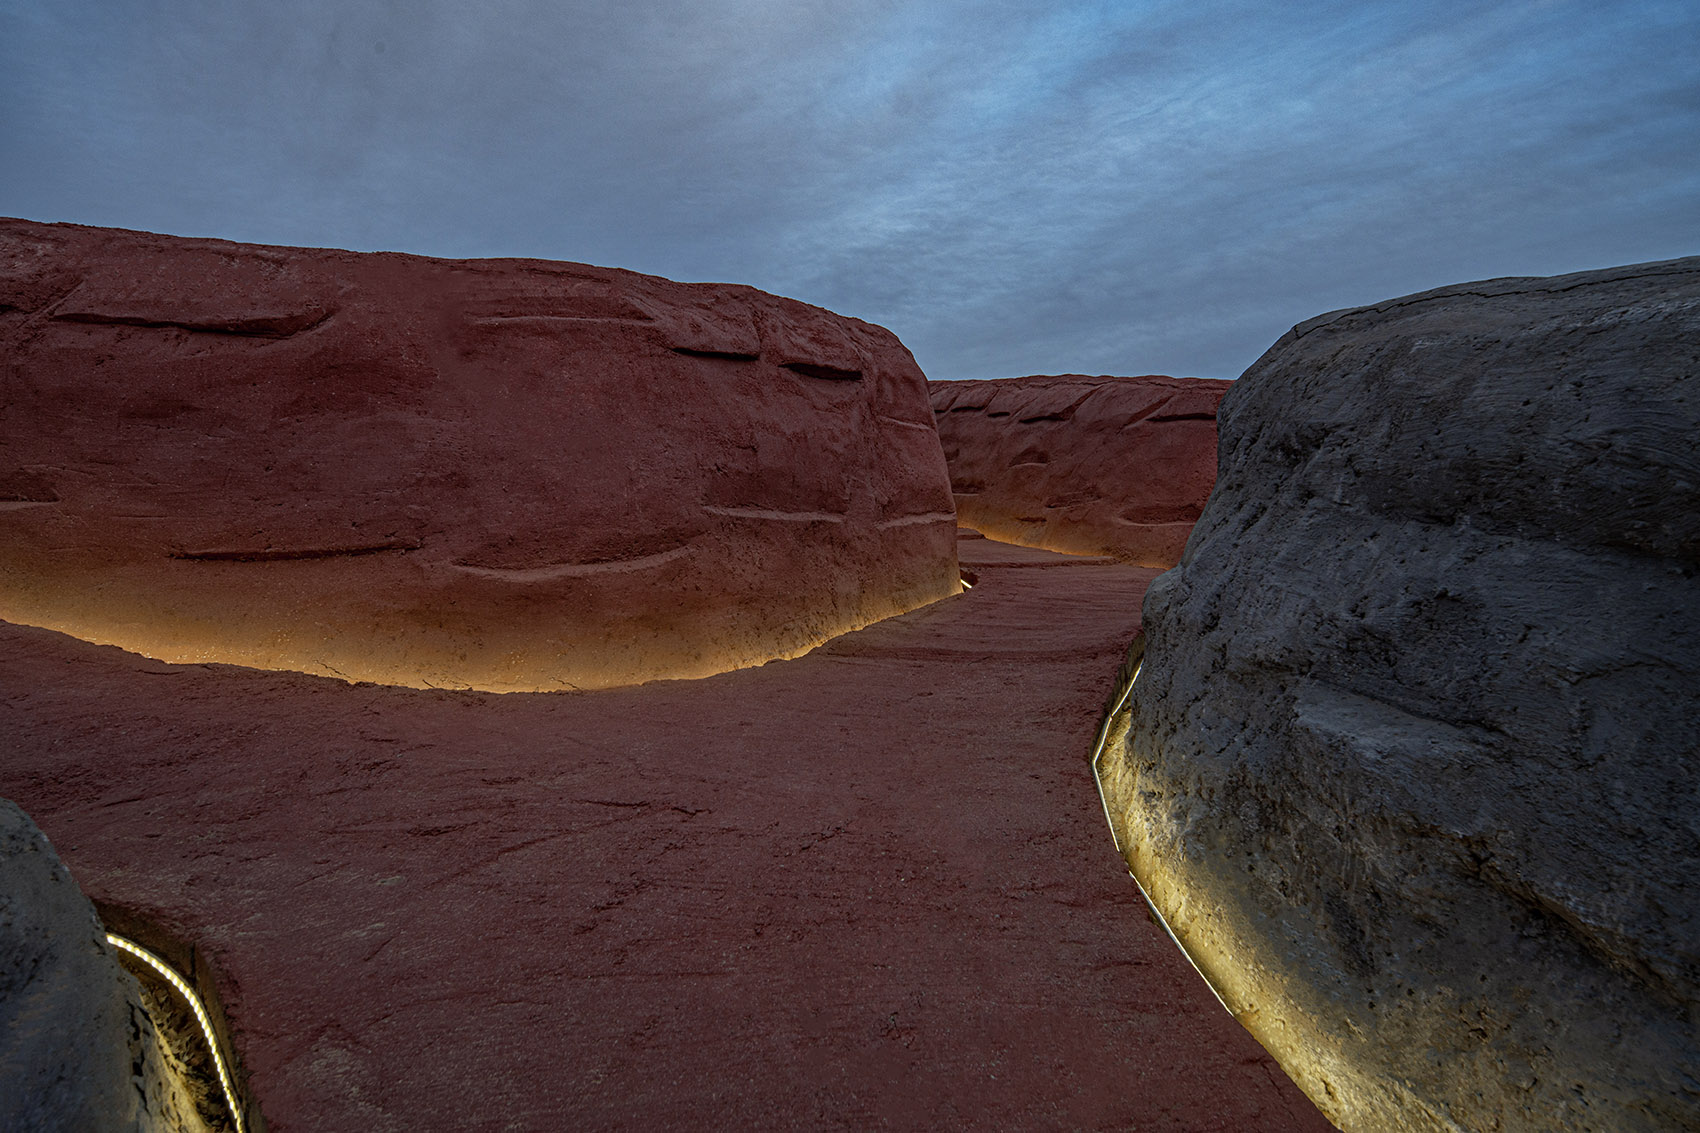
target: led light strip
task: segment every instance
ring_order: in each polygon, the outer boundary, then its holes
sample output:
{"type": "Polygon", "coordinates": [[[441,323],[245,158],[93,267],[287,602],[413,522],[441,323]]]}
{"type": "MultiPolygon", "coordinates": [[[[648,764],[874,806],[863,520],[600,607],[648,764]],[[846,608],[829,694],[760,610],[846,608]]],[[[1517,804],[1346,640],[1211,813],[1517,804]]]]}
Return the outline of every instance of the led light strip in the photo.
{"type": "MultiPolygon", "coordinates": [[[[1118,855],[1123,853],[1103,787],[1099,764],[1107,743],[1109,731],[1115,718],[1126,706],[1143,666],[1141,659],[1115,704],[1106,714],[1098,732],[1091,760],[1091,767],[1105,817],[1118,855]]],[[[1217,1000],[1230,1015],[1235,1015],[1215,985],[1199,966],[1178,938],[1130,867],[1128,872],[1152,914],[1171,940],[1210,989],[1217,1000]]]]}
{"type": "Polygon", "coordinates": [[[204,1040],[211,1053],[231,1116],[237,1133],[243,1133],[242,1115],[225,1062],[222,1056],[208,1015],[201,1000],[183,979],[162,959],[150,951],[123,937],[108,932],[105,937],[111,945],[139,959],[166,980],[188,1004],[200,1026],[204,1040]]]}

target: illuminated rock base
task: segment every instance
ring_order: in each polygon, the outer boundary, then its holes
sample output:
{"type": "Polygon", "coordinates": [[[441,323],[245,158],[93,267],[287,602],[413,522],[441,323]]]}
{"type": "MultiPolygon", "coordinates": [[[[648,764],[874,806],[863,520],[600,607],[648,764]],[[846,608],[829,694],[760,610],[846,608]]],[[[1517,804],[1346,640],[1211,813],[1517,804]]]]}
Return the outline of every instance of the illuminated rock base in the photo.
{"type": "Polygon", "coordinates": [[[511,691],[591,688],[711,673],[795,655],[839,633],[958,592],[948,478],[919,368],[889,331],[743,286],[686,284],[586,265],[523,260],[462,261],[252,245],[0,220],[0,351],[6,382],[0,405],[0,616],[175,662],[213,661],[397,684],[511,691]]]}
{"type": "Polygon", "coordinates": [[[1692,455],[1700,426],[1693,344],[1700,340],[1700,259],[1557,277],[1473,283],[1312,320],[1282,338],[1238,383],[1221,404],[1222,474],[1179,566],[1153,583],[1143,605],[1146,651],[1128,713],[1103,761],[1107,804],[1130,864],[1175,932],[1231,1008],[1326,1114],[1347,1130],[1700,1129],[1700,926],[1692,881],[1700,872],[1696,755],[1700,739],[1700,482],[1692,455]]]}

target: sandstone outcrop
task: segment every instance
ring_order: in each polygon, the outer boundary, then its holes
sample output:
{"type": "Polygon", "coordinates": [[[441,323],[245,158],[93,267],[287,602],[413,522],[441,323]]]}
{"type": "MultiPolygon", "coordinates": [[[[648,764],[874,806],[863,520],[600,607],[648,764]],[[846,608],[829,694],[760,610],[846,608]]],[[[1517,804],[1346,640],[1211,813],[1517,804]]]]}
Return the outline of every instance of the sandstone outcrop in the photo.
{"type": "Polygon", "coordinates": [[[1216,472],[1216,407],[1232,382],[1191,378],[1062,375],[993,380],[929,382],[930,398],[949,466],[959,523],[1000,541],[1078,554],[1106,554],[1143,566],[1171,567],[1178,559],[1213,485],[1216,472]]]}
{"type": "Polygon", "coordinates": [[[1221,404],[1221,475],[1179,567],[1152,584],[1144,603],[1146,652],[1123,737],[1105,757],[1107,797],[1130,864],[1230,1006],[1344,1130],[1700,1129],[1700,629],[1700,258],[1540,279],[1505,279],[1460,285],[1312,319],[1283,336],[1239,381],[1221,404]]]}
{"type": "Polygon", "coordinates": [[[147,1133],[197,1133],[207,1128],[151,1021],[135,981],[122,970],[91,905],[34,822],[11,801],[0,798],[0,1128],[34,1133],[100,1131],[147,1133]]]}
{"type": "Polygon", "coordinates": [[[953,505],[921,373],[897,339],[881,328],[736,285],[687,285],[613,269],[531,260],[450,261],[398,254],[264,247],[7,219],[0,226],[0,616],[175,661],[218,661],[393,683],[507,690],[606,687],[663,676],[695,676],[796,654],[843,631],[956,592],[953,505]]]}

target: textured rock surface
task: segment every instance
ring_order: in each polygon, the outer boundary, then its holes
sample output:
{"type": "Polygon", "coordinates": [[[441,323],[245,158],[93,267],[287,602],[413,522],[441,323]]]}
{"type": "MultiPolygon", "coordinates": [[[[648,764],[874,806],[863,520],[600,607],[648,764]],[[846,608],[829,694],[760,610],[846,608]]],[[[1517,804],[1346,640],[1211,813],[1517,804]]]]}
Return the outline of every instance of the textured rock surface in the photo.
{"type": "Polygon", "coordinates": [[[120,1131],[190,1133],[206,1128],[161,1046],[134,981],[121,969],[90,904],[35,823],[11,801],[0,798],[0,1128],[21,1133],[120,1131]]]}
{"type": "Polygon", "coordinates": [[[1133,866],[1240,1015],[1319,1105],[1347,1129],[1700,1129],[1700,556],[1700,259],[1565,276],[1465,284],[1310,320],[1279,340],[1222,402],[1222,476],[1179,566],[1151,587],[1144,605],[1148,644],[1126,741],[1109,755],[1111,795],[1133,866]]]}
{"type": "Polygon", "coordinates": [[[1325,1131],[1326,1122],[1214,1000],[1145,912],[1111,847],[1086,761],[1108,679],[1137,626],[1139,597],[1154,571],[965,539],[961,556],[980,581],[972,591],[837,639],[803,658],[708,678],[581,694],[499,695],[362,686],[288,673],[162,664],[35,629],[0,626],[0,790],[27,803],[91,893],[171,925],[210,958],[251,1092],[274,1133],[459,1129],[1079,1129],[1325,1131]]]}
{"type": "Polygon", "coordinates": [[[589,687],[719,671],[797,653],[834,634],[956,592],[953,506],[920,370],[888,331],[742,286],[681,284],[616,270],[535,260],[466,261],[258,246],[10,220],[0,232],[0,616],[177,661],[211,660],[405,684],[514,689],[589,687]]]}
{"type": "Polygon", "coordinates": [[[1213,379],[1064,375],[976,381],[930,382],[930,398],[949,466],[959,523],[999,540],[1077,554],[1107,554],[1142,566],[1173,566],[1214,484],[1216,469],[1216,406],[1232,383],[1213,379]]]}

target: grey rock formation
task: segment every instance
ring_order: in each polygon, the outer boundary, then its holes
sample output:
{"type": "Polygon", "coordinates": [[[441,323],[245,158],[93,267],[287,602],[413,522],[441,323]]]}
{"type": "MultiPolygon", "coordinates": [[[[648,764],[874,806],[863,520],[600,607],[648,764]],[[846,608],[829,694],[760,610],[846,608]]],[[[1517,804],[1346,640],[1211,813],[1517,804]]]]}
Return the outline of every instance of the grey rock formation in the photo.
{"type": "Polygon", "coordinates": [[[186,1133],[205,1129],[194,1104],[165,1055],[134,980],[121,969],[90,904],[39,829],[15,804],[0,798],[0,1129],[22,1133],[99,1133],[124,1131],[186,1133]]]}
{"type": "Polygon", "coordinates": [[[1700,257],[1565,276],[1469,283],[1316,318],[1289,331],[1241,379],[1221,404],[1219,480],[1178,567],[1154,583],[1143,605],[1146,657],[1120,737],[1105,757],[1106,796],[1130,865],[1228,1005],[1344,1130],[1700,1129],[1700,394],[1700,257]]]}

